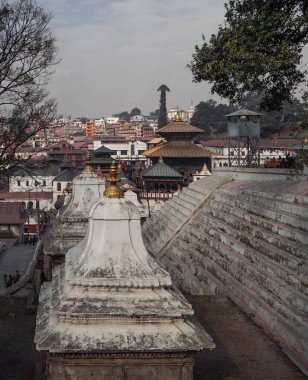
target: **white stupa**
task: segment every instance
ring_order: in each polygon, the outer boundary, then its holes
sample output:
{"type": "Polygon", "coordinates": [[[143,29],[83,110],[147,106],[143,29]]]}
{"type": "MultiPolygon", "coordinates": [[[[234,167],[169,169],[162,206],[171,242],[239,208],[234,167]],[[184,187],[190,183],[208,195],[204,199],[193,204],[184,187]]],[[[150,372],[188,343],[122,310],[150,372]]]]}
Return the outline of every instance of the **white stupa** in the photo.
{"type": "Polygon", "coordinates": [[[212,174],[208,168],[206,163],[204,163],[204,165],[201,171],[195,171],[197,172],[193,174],[193,181],[196,181],[207,176],[211,176],[212,174]]]}
{"type": "Polygon", "coordinates": [[[35,339],[37,350],[48,352],[49,375],[51,380],[91,378],[90,373],[97,379],[116,379],[125,377],[151,380],[163,378],[174,380],[181,378],[191,379],[195,353],[203,349],[214,347],[212,339],[194,319],[192,307],[186,300],[172,285],[171,277],[153,258],[146,250],[141,236],[140,215],[137,207],[125,198],[117,186],[116,169],[113,164],[109,181],[111,185],[105,192],[105,197],[94,204],[90,212],[88,229],[84,240],[66,253],[66,262],[54,269],[52,282],[44,283],[41,289],[37,319],[35,339]],[[169,377],[162,377],[166,372],[169,377]]]}
{"type": "Polygon", "coordinates": [[[128,187],[124,194],[124,198],[132,202],[138,209],[140,213],[141,218],[146,218],[148,217],[148,213],[145,208],[143,204],[139,202],[137,195],[133,190],[132,187],[128,187]]]}
{"type": "Polygon", "coordinates": [[[82,173],[73,179],[72,195],[67,197],[69,200],[60,211],[53,228],[44,241],[44,252],[46,256],[45,265],[45,272],[48,278],[49,267],[52,266],[51,260],[56,265],[64,261],[64,257],[67,250],[80,242],[86,234],[88,222],[89,212],[93,204],[102,197],[105,189],[105,180],[94,173],[91,162],[90,157],[88,152],[87,157],[86,165],[82,173]]]}

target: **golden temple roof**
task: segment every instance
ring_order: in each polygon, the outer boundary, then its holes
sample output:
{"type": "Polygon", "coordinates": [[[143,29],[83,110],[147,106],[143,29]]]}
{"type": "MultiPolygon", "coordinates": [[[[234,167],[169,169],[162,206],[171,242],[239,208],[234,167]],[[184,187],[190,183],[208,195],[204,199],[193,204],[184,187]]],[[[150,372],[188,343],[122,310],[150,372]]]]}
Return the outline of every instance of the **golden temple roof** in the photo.
{"type": "Polygon", "coordinates": [[[209,157],[213,155],[213,152],[210,151],[192,143],[189,141],[171,141],[171,142],[161,145],[155,147],[148,150],[142,154],[149,158],[156,157],[163,157],[161,158],[168,157],[209,157]]]}
{"type": "Polygon", "coordinates": [[[159,129],[156,133],[193,133],[198,134],[204,132],[202,129],[189,124],[189,123],[182,121],[172,121],[164,127],[159,129]]]}

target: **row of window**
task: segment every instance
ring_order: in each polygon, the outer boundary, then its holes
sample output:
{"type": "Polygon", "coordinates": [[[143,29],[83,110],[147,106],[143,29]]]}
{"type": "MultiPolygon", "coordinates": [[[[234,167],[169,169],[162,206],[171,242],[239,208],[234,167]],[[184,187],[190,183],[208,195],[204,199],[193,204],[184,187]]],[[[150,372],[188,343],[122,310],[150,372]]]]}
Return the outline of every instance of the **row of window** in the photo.
{"type": "MultiPolygon", "coordinates": [[[[43,180],[42,183],[38,182],[39,181],[34,181],[34,186],[36,187],[40,185],[42,186],[46,186],[47,185],[46,180],[43,180]]],[[[21,182],[19,179],[17,182],[17,186],[21,187],[19,186],[21,186],[21,182]]],[[[29,180],[26,180],[26,186],[30,186],[30,184],[29,180]]]]}

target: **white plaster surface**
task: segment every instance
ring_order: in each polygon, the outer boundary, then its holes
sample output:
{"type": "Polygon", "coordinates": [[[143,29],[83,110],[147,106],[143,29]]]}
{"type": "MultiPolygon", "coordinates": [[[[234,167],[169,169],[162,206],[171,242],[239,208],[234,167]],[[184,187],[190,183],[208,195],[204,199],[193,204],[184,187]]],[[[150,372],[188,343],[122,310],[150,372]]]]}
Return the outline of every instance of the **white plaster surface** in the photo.
{"type": "Polygon", "coordinates": [[[55,268],[52,282],[44,284],[41,290],[35,338],[37,349],[52,352],[129,352],[160,351],[165,352],[194,351],[215,347],[211,338],[206,332],[194,319],[192,307],[181,294],[173,287],[170,275],[150,255],[145,249],[141,236],[140,215],[136,206],[125,198],[103,198],[92,206],[87,233],[83,241],[67,252],[65,263],[55,268]]]}
{"type": "Polygon", "coordinates": [[[56,221],[55,222],[55,227],[46,238],[44,242],[44,254],[51,256],[60,255],[64,256],[68,249],[76,245],[85,236],[88,222],[90,207],[102,197],[105,189],[105,179],[103,179],[94,173],[83,172],[73,180],[72,196],[67,197],[68,200],[60,211],[56,221]]]}

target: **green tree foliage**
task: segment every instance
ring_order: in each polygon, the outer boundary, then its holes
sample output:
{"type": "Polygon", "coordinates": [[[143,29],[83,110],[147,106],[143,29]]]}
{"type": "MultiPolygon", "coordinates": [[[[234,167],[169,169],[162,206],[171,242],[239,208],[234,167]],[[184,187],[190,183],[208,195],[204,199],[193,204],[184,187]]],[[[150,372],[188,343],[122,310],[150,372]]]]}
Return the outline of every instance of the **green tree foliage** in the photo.
{"type": "Polygon", "coordinates": [[[192,62],[188,65],[192,72],[194,82],[209,81],[212,85],[212,93],[216,93],[234,103],[239,103],[247,93],[262,94],[261,108],[265,111],[281,110],[285,102],[292,102],[294,98],[294,93],[299,83],[304,82],[306,72],[300,69],[303,47],[308,41],[308,0],[230,0],[226,5],[226,19],[224,26],[220,25],[217,34],[213,34],[208,42],[204,41],[202,47],[196,46],[192,62]]]}
{"type": "Polygon", "coordinates": [[[132,109],[130,113],[130,117],[136,116],[137,115],[141,115],[142,113],[140,109],[135,107],[135,108],[132,109]]]}
{"type": "Polygon", "coordinates": [[[227,130],[227,124],[226,115],[234,111],[236,107],[223,104],[217,104],[217,102],[213,100],[205,101],[207,102],[202,101],[196,106],[194,114],[190,122],[191,124],[200,128],[204,130],[205,134],[210,135],[226,132],[227,130]]]}
{"type": "MultiPolygon", "coordinates": [[[[264,113],[262,117],[261,128],[262,137],[270,136],[275,133],[280,133],[285,130],[290,130],[296,131],[303,128],[300,126],[305,124],[305,120],[307,120],[307,102],[302,102],[298,99],[294,99],[292,103],[285,102],[282,106],[282,110],[264,113]]],[[[260,104],[262,100],[263,94],[255,95],[252,93],[248,93],[240,103],[240,108],[245,108],[253,111],[260,112],[260,104]]]]}
{"type": "Polygon", "coordinates": [[[29,171],[32,165],[31,158],[25,159],[19,157],[15,154],[19,147],[32,137],[36,135],[38,131],[47,128],[56,115],[56,104],[53,99],[49,99],[45,88],[52,72],[52,67],[56,62],[56,54],[55,39],[48,27],[51,16],[44,11],[34,0],[17,0],[8,2],[0,0],[0,148],[0,175],[1,179],[9,175],[15,170],[19,168],[29,171]]]}
{"type": "Polygon", "coordinates": [[[83,116],[79,118],[79,119],[82,124],[85,124],[91,120],[87,117],[83,116]]]}
{"type": "Polygon", "coordinates": [[[158,120],[158,127],[161,128],[167,125],[168,123],[167,115],[166,100],[166,92],[170,92],[170,90],[167,86],[163,84],[156,90],[159,91],[160,91],[160,106],[159,111],[160,109],[158,120]]]}
{"type": "MultiPolygon", "coordinates": [[[[204,130],[203,138],[227,132],[227,122],[226,115],[234,111],[239,108],[245,108],[256,112],[260,112],[260,103],[262,99],[262,95],[255,95],[249,92],[245,97],[240,104],[236,107],[232,105],[220,104],[213,100],[203,101],[196,105],[195,112],[191,120],[191,124],[196,126],[204,130]]],[[[275,111],[263,114],[261,121],[261,131],[262,137],[268,137],[276,133],[280,133],[286,130],[292,133],[301,131],[308,127],[307,116],[307,103],[295,99],[293,103],[284,103],[282,111],[275,111]]]]}
{"type": "Polygon", "coordinates": [[[113,115],[113,117],[117,117],[121,120],[123,120],[129,122],[130,118],[130,114],[126,111],[124,111],[113,115]]]}
{"type": "Polygon", "coordinates": [[[159,109],[154,110],[156,111],[149,112],[149,115],[155,117],[159,117],[160,111],[159,109]]]}

